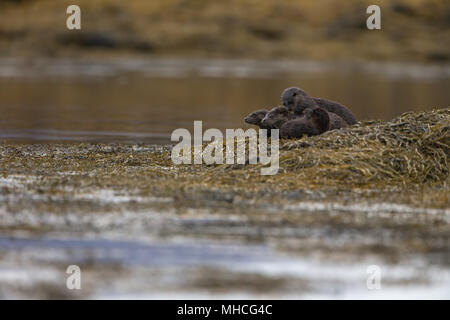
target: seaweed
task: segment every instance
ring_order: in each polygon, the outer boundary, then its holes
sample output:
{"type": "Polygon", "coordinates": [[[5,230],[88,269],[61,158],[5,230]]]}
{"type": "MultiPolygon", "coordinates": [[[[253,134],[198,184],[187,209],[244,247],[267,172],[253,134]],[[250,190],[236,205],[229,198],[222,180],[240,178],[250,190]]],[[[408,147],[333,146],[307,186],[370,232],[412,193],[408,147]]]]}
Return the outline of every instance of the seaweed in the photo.
{"type": "MultiPolygon", "coordinates": [[[[181,205],[218,202],[222,205],[235,205],[239,199],[262,199],[273,203],[290,199],[295,195],[300,199],[315,199],[322,193],[330,200],[366,197],[372,199],[375,189],[378,201],[389,201],[428,205],[434,207],[449,207],[449,188],[450,108],[417,113],[408,112],[388,122],[374,121],[362,122],[348,128],[330,131],[318,136],[287,140],[280,140],[280,168],[278,174],[271,176],[260,176],[261,164],[211,165],[173,165],[170,146],[129,145],[123,144],[1,144],[0,175],[5,179],[11,176],[25,176],[31,179],[27,186],[29,192],[55,194],[62,193],[67,195],[98,188],[115,190],[122,193],[171,197],[181,205]]],[[[6,193],[12,191],[4,187],[1,192],[6,193]]]]}

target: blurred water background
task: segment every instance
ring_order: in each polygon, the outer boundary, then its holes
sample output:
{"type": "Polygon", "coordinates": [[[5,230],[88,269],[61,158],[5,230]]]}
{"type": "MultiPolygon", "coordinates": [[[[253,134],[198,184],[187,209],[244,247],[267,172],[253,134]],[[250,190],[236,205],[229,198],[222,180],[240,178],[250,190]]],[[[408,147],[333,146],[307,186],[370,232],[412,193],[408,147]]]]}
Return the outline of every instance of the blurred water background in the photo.
{"type": "Polygon", "coordinates": [[[109,62],[66,60],[29,61],[10,61],[0,63],[0,139],[15,141],[38,141],[73,142],[80,141],[170,143],[170,132],[177,128],[192,128],[194,120],[202,120],[204,128],[238,128],[245,127],[243,119],[248,113],[257,109],[273,107],[280,103],[280,95],[283,89],[290,86],[299,86],[314,96],[318,96],[341,102],[353,110],[359,120],[378,119],[389,120],[407,111],[419,111],[445,107],[450,98],[450,68],[422,65],[391,63],[369,63],[363,64],[287,61],[222,60],[179,59],[115,60],[109,62]]]}
{"type": "Polygon", "coordinates": [[[381,10],[381,30],[366,30],[366,10],[373,0],[227,0],[76,0],[82,11],[82,30],[66,29],[66,10],[72,0],[0,0],[0,154],[13,160],[0,169],[0,299],[27,298],[364,298],[450,298],[449,213],[443,184],[419,193],[400,185],[371,189],[359,185],[350,191],[332,187],[293,190],[286,199],[302,205],[292,211],[273,205],[263,195],[247,202],[229,196],[228,190],[211,190],[205,196],[179,187],[176,182],[170,197],[161,197],[141,185],[162,183],[170,167],[142,167],[153,175],[150,182],[136,173],[140,166],[132,161],[133,155],[155,156],[165,147],[148,145],[170,143],[170,133],[176,128],[192,129],[194,120],[203,120],[203,128],[247,128],[242,119],[253,110],[278,106],[283,88],[297,85],[313,96],[335,100],[349,107],[359,120],[379,119],[389,120],[405,112],[448,108],[450,99],[450,0],[377,0],[381,10]],[[83,290],[66,290],[66,267],[78,263],[83,271],[83,290]],[[376,265],[382,269],[382,290],[367,290],[367,266],[376,265]],[[116,152],[131,158],[115,163],[108,180],[101,180],[107,168],[104,159],[116,152]],[[81,162],[93,155],[86,169],[63,166],[61,170],[52,166],[68,159],[81,162]],[[438,208],[424,208],[420,200],[441,196],[438,208]],[[402,203],[390,203],[397,192],[412,194],[402,203]],[[327,192],[339,192],[339,202],[330,202],[327,192]],[[75,142],[104,142],[108,145],[76,145],[75,142]],[[123,187],[130,178],[135,188],[123,187]],[[143,145],[109,145],[117,142],[143,145]]]}

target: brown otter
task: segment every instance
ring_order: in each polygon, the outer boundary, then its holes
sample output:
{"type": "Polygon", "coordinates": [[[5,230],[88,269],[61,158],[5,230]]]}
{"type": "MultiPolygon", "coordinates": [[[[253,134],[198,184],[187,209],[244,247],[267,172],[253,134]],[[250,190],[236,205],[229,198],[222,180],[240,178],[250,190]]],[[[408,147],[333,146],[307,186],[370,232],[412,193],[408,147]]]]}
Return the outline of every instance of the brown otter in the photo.
{"type": "Polygon", "coordinates": [[[280,129],[280,128],[286,121],[291,120],[297,117],[299,117],[289,111],[286,107],[282,106],[277,106],[269,111],[263,119],[262,118],[261,124],[268,128],[275,129],[280,129]]]}
{"type": "MultiPolygon", "coordinates": [[[[308,108],[304,110],[303,115],[305,118],[314,122],[314,127],[317,128],[320,133],[330,130],[344,128],[348,126],[348,125],[342,118],[337,115],[322,108],[315,106],[317,107],[308,108]]],[[[300,118],[302,117],[292,113],[287,108],[283,106],[278,107],[274,108],[268,112],[260,123],[266,127],[276,129],[280,129],[282,125],[291,120],[300,118]]]]}
{"type": "Polygon", "coordinates": [[[264,126],[261,122],[268,112],[269,111],[265,110],[261,109],[263,110],[258,110],[251,113],[246,117],[245,117],[244,121],[249,124],[256,125],[263,129],[268,129],[268,127],[264,126]]]}
{"type": "Polygon", "coordinates": [[[303,116],[285,122],[280,128],[280,138],[300,138],[304,135],[310,136],[315,135],[319,135],[328,130],[329,130],[330,120],[329,113],[325,110],[321,108],[317,108],[313,109],[309,108],[305,110],[305,111],[303,116]]]}
{"type": "Polygon", "coordinates": [[[315,109],[321,109],[327,112],[327,113],[329,117],[329,126],[328,130],[332,130],[337,129],[344,128],[348,126],[348,123],[338,115],[332,112],[329,112],[322,108],[319,107],[315,109]]]}
{"type": "Polygon", "coordinates": [[[280,106],[270,110],[264,118],[261,123],[265,126],[275,129],[280,129],[280,138],[288,138],[301,137],[305,134],[309,136],[314,135],[318,135],[328,130],[329,130],[330,118],[327,111],[321,108],[313,108],[315,109],[307,108],[302,116],[298,116],[292,113],[284,106],[280,106]]]}
{"type": "Polygon", "coordinates": [[[295,87],[291,87],[284,90],[281,96],[282,102],[288,109],[294,111],[297,115],[302,115],[304,110],[308,108],[321,107],[328,111],[337,115],[343,119],[347,124],[352,125],[357,123],[356,119],[352,112],[346,107],[336,102],[321,98],[315,98],[311,97],[304,91],[300,89],[295,87]]]}

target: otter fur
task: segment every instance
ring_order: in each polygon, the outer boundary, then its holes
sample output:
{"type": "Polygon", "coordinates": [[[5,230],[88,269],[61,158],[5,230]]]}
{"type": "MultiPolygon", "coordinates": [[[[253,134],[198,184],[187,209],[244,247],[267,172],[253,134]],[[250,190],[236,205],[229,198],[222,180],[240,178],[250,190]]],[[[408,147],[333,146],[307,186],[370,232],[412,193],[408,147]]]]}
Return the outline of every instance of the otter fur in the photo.
{"type": "Polygon", "coordinates": [[[330,119],[327,111],[321,108],[317,108],[313,109],[309,108],[305,110],[305,111],[303,116],[285,122],[280,128],[280,138],[286,139],[287,138],[300,138],[304,135],[310,136],[317,135],[321,134],[329,129],[330,119]]]}
{"type": "Polygon", "coordinates": [[[277,106],[269,111],[263,119],[262,119],[261,123],[266,127],[272,129],[280,129],[280,128],[286,121],[291,120],[297,117],[294,113],[290,112],[286,107],[282,106],[277,106]]]}
{"type": "Polygon", "coordinates": [[[298,138],[304,135],[312,136],[313,135],[318,135],[326,131],[346,127],[347,123],[340,117],[333,113],[329,112],[322,108],[318,107],[309,108],[304,111],[302,116],[299,116],[292,113],[284,106],[280,106],[269,111],[261,122],[265,126],[274,129],[280,129],[280,138],[298,138]]]}
{"type": "Polygon", "coordinates": [[[331,113],[335,114],[342,118],[348,125],[352,125],[357,123],[356,119],[352,112],[346,107],[339,103],[322,98],[314,98],[310,96],[304,91],[299,88],[295,87],[292,87],[285,89],[281,96],[282,104],[290,110],[299,115],[302,115],[304,110],[308,108],[314,109],[316,107],[320,107],[331,113]]]}
{"type": "Polygon", "coordinates": [[[263,126],[261,122],[268,112],[267,110],[261,109],[262,110],[258,110],[251,113],[246,117],[244,119],[245,122],[249,124],[256,125],[263,129],[268,129],[267,127],[263,126]]]}

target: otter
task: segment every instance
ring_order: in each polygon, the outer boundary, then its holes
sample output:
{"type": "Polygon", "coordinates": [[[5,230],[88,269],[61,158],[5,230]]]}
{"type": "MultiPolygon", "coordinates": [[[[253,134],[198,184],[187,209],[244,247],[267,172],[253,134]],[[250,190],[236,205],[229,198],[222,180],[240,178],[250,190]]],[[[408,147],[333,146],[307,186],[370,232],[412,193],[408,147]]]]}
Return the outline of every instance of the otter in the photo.
{"type": "Polygon", "coordinates": [[[294,113],[290,112],[286,107],[282,106],[277,106],[269,111],[262,120],[261,124],[268,128],[273,129],[280,129],[280,128],[286,121],[291,120],[297,117],[294,113]]]}
{"type": "Polygon", "coordinates": [[[329,129],[330,119],[327,111],[321,108],[314,108],[316,109],[309,108],[305,110],[303,116],[299,116],[292,113],[284,106],[280,106],[275,108],[274,108],[269,112],[267,114],[261,122],[263,125],[271,128],[280,130],[280,138],[300,138],[305,134],[309,136],[321,134],[329,129]]]}
{"type": "Polygon", "coordinates": [[[356,119],[352,112],[346,107],[339,103],[322,98],[315,98],[311,97],[304,91],[296,87],[291,87],[286,89],[285,89],[281,96],[282,101],[283,105],[297,114],[302,116],[304,109],[311,108],[320,107],[331,113],[335,114],[342,118],[348,125],[352,125],[357,123],[356,119]]]}
{"type": "Polygon", "coordinates": [[[318,107],[315,109],[321,109],[325,111],[328,115],[329,119],[329,126],[328,130],[332,130],[337,129],[344,128],[348,126],[348,124],[343,118],[336,114],[332,112],[327,111],[323,108],[318,107]]]}
{"type": "MultiPolygon", "coordinates": [[[[338,129],[347,127],[348,125],[342,118],[337,115],[322,108],[315,106],[317,107],[308,108],[303,111],[303,115],[305,118],[314,122],[314,127],[317,128],[320,133],[330,130],[338,129]]],[[[280,129],[287,122],[294,119],[301,118],[301,116],[296,115],[290,112],[287,108],[283,106],[278,107],[274,108],[268,112],[261,122],[261,124],[269,128],[276,129],[280,129]]]]}
{"type": "Polygon", "coordinates": [[[280,128],[280,138],[286,139],[287,138],[300,138],[304,135],[311,136],[315,135],[319,135],[328,130],[329,130],[330,121],[329,114],[325,109],[319,108],[311,109],[313,108],[309,108],[305,110],[305,111],[303,116],[285,122],[280,128]]]}
{"type": "Polygon", "coordinates": [[[258,110],[251,113],[246,117],[244,119],[245,122],[249,124],[256,125],[263,129],[268,129],[268,127],[264,126],[261,122],[268,112],[267,110],[261,109],[262,110],[258,110]]]}

